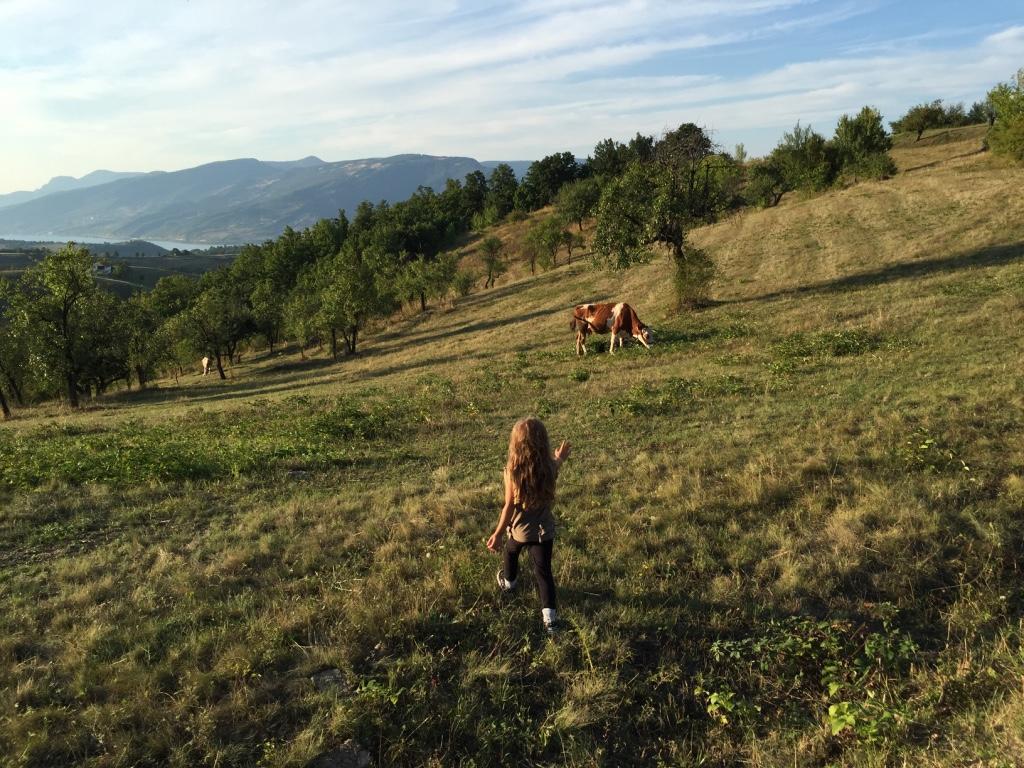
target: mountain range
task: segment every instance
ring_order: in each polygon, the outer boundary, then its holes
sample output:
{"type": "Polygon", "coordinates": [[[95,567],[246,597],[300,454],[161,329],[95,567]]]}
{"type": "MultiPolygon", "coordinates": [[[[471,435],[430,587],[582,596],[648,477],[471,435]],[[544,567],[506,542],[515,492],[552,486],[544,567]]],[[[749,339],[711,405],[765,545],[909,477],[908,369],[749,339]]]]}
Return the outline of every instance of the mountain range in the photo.
{"type": "MultiPolygon", "coordinates": [[[[97,171],[79,179],[58,176],[38,190],[0,195],[0,235],[18,233],[61,236],[158,239],[204,243],[233,243],[256,242],[278,236],[285,227],[304,228],[322,218],[335,216],[343,209],[351,216],[360,202],[400,201],[408,197],[421,185],[440,191],[448,179],[462,179],[474,170],[488,174],[500,161],[480,162],[472,158],[405,154],[390,157],[330,162],[311,156],[299,160],[282,162],[241,159],[215,162],[173,172],[125,173],[97,171]]],[[[521,179],[530,161],[507,161],[521,179]]]]}

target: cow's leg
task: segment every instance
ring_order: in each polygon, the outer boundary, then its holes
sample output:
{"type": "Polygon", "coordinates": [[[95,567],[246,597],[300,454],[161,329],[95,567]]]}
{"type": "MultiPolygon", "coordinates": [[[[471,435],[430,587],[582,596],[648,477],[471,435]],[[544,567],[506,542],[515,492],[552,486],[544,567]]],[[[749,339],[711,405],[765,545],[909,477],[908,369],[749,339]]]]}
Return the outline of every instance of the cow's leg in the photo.
{"type": "Polygon", "coordinates": [[[615,347],[617,335],[613,332],[612,332],[610,337],[609,354],[614,354],[615,347]]]}

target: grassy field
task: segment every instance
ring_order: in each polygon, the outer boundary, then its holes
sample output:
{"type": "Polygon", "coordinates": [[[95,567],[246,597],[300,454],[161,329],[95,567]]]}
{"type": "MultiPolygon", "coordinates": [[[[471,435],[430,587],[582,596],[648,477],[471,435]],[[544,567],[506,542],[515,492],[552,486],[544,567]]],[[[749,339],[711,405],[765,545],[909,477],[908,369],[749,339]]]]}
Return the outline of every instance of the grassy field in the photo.
{"type": "Polygon", "coordinates": [[[1018,766],[1024,761],[1024,515],[1024,198],[1024,173],[976,152],[977,130],[896,147],[899,177],[739,215],[694,234],[719,264],[714,306],[694,315],[671,316],[667,259],[616,275],[577,262],[531,278],[519,264],[495,288],[368,333],[360,356],[336,363],[291,353],[247,357],[224,383],[192,374],[148,392],[113,394],[72,415],[55,405],[37,407],[0,430],[0,763],[7,765],[297,766],[352,737],[381,765],[1018,766]],[[554,642],[544,636],[529,576],[522,594],[503,599],[493,583],[498,561],[482,544],[497,516],[508,431],[527,412],[543,416],[555,440],[569,438],[576,449],[560,480],[555,571],[568,630],[554,642]],[[575,358],[568,322],[572,304],[626,298],[655,329],[655,347],[575,358]],[[319,692],[309,676],[328,667],[341,670],[341,684],[319,692]]]}

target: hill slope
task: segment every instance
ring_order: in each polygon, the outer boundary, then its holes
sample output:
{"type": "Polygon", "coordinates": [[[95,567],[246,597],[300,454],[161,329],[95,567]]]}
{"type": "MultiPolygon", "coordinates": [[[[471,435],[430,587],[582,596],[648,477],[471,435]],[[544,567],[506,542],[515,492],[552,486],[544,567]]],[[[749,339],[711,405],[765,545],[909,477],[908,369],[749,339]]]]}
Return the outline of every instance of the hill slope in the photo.
{"type": "Polygon", "coordinates": [[[40,407],[0,433],[0,622],[2,749],[28,766],[78,761],[298,765],[351,737],[371,750],[376,765],[530,764],[887,765],[1013,764],[1024,751],[1021,549],[1024,539],[1024,392],[1018,370],[1024,342],[1024,172],[979,155],[957,159],[895,178],[743,215],[694,234],[718,261],[717,305],[696,315],[670,316],[666,259],[616,275],[579,264],[523,278],[367,334],[365,353],[335,365],[291,353],[247,360],[225,384],[192,374],[152,392],[115,394],[78,415],[40,407]],[[560,479],[555,567],[568,632],[552,644],[542,634],[528,576],[514,599],[495,594],[496,559],[481,544],[497,516],[508,431],[515,418],[533,411],[576,448],[560,479]],[[656,330],[656,346],[576,359],[567,323],[572,303],[627,298],[656,330]],[[338,687],[318,692],[308,676],[327,667],[340,670],[338,687]]]}
{"type": "Polygon", "coordinates": [[[247,159],[218,162],[174,172],[154,172],[82,189],[61,192],[0,209],[0,233],[105,237],[114,239],[149,238],[194,242],[233,243],[257,241],[278,236],[286,226],[303,228],[345,209],[351,215],[360,202],[398,201],[407,198],[421,185],[441,190],[449,178],[461,179],[470,172],[489,170],[472,158],[400,155],[391,157],[329,163],[313,157],[291,162],[269,162],[247,159]]]}

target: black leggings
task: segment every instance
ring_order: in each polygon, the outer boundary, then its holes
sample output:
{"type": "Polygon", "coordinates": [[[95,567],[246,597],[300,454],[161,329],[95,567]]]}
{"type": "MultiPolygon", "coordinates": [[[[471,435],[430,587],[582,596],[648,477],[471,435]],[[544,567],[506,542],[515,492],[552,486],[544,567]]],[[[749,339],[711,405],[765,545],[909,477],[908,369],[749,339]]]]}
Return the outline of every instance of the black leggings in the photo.
{"type": "Polygon", "coordinates": [[[556,608],[555,585],[552,573],[552,558],[553,540],[538,542],[525,543],[516,541],[509,535],[504,548],[504,577],[510,582],[515,581],[518,575],[519,554],[524,547],[529,549],[537,588],[542,608],[556,608]]]}

